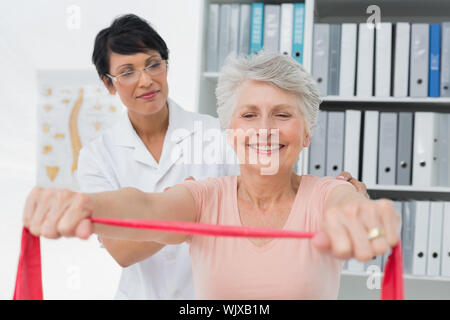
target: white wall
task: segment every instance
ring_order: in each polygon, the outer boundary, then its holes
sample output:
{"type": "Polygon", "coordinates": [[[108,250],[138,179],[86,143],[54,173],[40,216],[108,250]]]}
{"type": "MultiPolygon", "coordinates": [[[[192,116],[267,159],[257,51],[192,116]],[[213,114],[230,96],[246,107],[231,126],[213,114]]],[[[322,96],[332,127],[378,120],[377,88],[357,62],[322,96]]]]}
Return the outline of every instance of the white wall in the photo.
{"type": "MultiPolygon", "coordinates": [[[[35,76],[36,70],[47,69],[92,69],[91,57],[95,35],[119,14],[134,13],[150,21],[165,40],[170,50],[169,88],[171,97],[186,109],[197,110],[198,76],[200,69],[200,49],[202,0],[105,0],[99,1],[77,0],[72,1],[64,0],[0,1],[0,209],[0,299],[10,299],[12,296],[19,251],[22,209],[27,194],[35,183],[35,146],[37,94],[35,76]],[[81,11],[80,29],[69,29],[66,24],[70,14],[65,11],[72,5],[78,6],[81,11]]],[[[44,293],[46,299],[82,299],[86,298],[107,299],[112,298],[117,285],[120,269],[104,249],[100,249],[94,237],[86,242],[75,240],[43,241],[42,246],[43,259],[44,293]]]]}

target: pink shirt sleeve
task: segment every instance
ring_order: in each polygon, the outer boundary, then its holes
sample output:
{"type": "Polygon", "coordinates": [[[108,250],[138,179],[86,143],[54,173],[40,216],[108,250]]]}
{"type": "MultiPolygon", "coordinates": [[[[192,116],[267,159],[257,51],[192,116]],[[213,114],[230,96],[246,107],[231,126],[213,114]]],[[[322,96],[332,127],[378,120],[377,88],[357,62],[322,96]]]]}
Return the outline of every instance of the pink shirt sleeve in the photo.
{"type": "MultiPolygon", "coordinates": [[[[182,183],[190,192],[193,196],[196,207],[195,221],[193,222],[200,223],[211,223],[211,221],[208,221],[207,213],[211,214],[214,210],[218,210],[221,208],[211,208],[218,202],[213,199],[217,199],[220,192],[220,188],[219,184],[218,179],[214,178],[207,178],[209,179],[198,181],[186,181],[182,183]]],[[[190,245],[192,241],[192,235],[186,240],[190,245]]]]}
{"type": "Polygon", "coordinates": [[[217,190],[218,186],[216,179],[212,178],[207,178],[209,179],[198,181],[193,181],[189,180],[182,183],[191,193],[194,199],[197,209],[195,222],[200,222],[202,214],[206,205],[206,199],[212,197],[217,190]]]}
{"type": "Polygon", "coordinates": [[[349,182],[330,177],[324,177],[319,180],[314,189],[312,193],[312,198],[316,201],[314,201],[317,206],[318,211],[319,215],[318,217],[318,221],[322,221],[324,217],[325,213],[325,208],[326,202],[330,193],[337,187],[342,185],[346,185],[350,186],[356,190],[356,188],[351,184],[349,182]]]}

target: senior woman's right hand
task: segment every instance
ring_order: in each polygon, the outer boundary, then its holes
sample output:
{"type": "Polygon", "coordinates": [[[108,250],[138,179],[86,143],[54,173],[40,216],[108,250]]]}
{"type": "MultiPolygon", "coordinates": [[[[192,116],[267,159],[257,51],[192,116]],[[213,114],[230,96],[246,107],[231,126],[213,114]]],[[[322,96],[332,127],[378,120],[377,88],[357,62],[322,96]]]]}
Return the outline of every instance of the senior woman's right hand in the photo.
{"type": "Polygon", "coordinates": [[[25,204],[23,220],[24,226],[28,228],[33,235],[38,236],[55,239],[62,236],[69,237],[78,237],[82,239],[87,239],[93,232],[93,225],[89,218],[92,212],[92,205],[89,196],[85,194],[73,192],[69,190],[45,189],[38,187],[34,187],[28,196],[25,204]]]}

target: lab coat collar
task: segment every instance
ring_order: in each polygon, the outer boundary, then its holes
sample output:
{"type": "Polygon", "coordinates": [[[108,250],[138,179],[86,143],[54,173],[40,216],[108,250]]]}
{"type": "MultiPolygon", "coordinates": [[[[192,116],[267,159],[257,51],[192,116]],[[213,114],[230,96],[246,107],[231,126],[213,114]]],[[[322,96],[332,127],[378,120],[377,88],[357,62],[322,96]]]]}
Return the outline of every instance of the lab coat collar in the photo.
{"type": "Polygon", "coordinates": [[[135,160],[156,168],[169,168],[182,154],[181,152],[176,159],[171,157],[171,151],[173,147],[191,135],[194,131],[194,120],[191,113],[184,110],[180,107],[172,100],[168,98],[169,116],[169,123],[165,138],[162,152],[159,163],[157,163],[140,138],[134,129],[128,116],[127,110],[126,109],[120,118],[114,131],[114,144],[118,146],[134,148],[133,157],[135,160]],[[184,129],[182,130],[177,130],[176,140],[171,137],[175,129],[184,129]]]}

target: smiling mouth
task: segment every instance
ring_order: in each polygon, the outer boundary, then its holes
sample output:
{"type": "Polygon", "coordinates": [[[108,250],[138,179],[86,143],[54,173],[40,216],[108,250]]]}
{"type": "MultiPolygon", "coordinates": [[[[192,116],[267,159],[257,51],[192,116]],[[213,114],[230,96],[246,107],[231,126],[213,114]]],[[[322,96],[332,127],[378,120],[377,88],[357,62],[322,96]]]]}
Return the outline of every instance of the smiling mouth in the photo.
{"type": "Polygon", "coordinates": [[[160,92],[160,90],[154,90],[149,92],[148,92],[141,95],[136,98],[140,98],[145,99],[150,99],[154,97],[154,96],[160,92]]]}
{"type": "Polygon", "coordinates": [[[272,145],[264,144],[247,144],[247,148],[248,147],[253,150],[254,150],[259,153],[263,153],[268,154],[275,152],[277,152],[285,147],[285,145],[281,144],[270,144],[272,145]]]}

